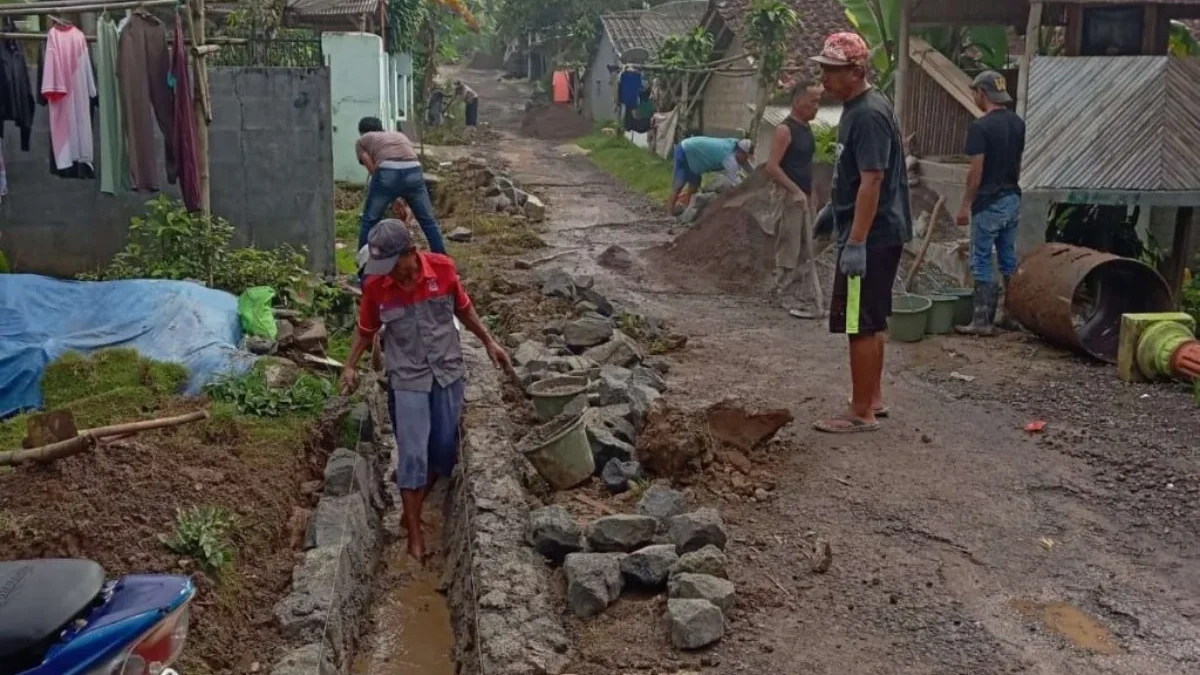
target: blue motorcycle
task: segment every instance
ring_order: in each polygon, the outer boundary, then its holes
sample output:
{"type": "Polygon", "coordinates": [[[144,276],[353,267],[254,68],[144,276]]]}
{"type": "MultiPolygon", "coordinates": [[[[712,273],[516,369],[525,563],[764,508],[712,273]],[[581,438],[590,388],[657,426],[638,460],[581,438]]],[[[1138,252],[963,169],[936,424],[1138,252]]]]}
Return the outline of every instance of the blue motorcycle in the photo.
{"type": "Polygon", "coordinates": [[[94,562],[72,558],[0,562],[0,675],[177,675],[170,667],[180,654],[188,633],[188,606],[196,591],[188,577],[165,575],[132,575],[108,582],[101,566],[94,562]]]}

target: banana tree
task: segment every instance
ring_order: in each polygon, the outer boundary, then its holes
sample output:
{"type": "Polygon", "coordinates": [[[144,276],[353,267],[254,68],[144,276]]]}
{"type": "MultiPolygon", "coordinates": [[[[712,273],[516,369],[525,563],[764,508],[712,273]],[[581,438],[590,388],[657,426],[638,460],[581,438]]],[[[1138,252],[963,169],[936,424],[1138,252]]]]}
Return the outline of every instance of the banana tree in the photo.
{"type": "Polygon", "coordinates": [[[1186,24],[1171,20],[1168,39],[1168,51],[1172,56],[1181,57],[1200,56],[1200,42],[1191,32],[1186,24]]]}
{"type": "MultiPolygon", "coordinates": [[[[846,11],[847,18],[853,27],[866,41],[871,50],[871,64],[876,72],[877,84],[883,91],[890,92],[899,55],[897,51],[900,16],[900,0],[839,0],[846,11]]],[[[916,33],[961,68],[971,69],[980,68],[1002,69],[1008,65],[1009,57],[1007,30],[1001,26],[975,26],[971,27],[941,27],[922,30],[916,33]]]]}

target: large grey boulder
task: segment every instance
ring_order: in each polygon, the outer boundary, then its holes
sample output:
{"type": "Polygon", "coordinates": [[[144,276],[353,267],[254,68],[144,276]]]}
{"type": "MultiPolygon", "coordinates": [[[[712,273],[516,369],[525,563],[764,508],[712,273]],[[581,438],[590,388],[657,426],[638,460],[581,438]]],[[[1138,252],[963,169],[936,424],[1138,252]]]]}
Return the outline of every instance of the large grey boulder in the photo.
{"type": "Polygon", "coordinates": [[[628,404],[598,406],[588,411],[591,425],[605,429],[618,439],[628,444],[633,444],[636,439],[636,431],[629,419],[631,413],[628,404]]]}
{"type": "Polygon", "coordinates": [[[631,481],[642,479],[644,474],[639,463],[635,461],[624,461],[614,458],[604,465],[601,474],[602,481],[611,494],[619,494],[629,490],[631,481]]]}
{"type": "Polygon", "coordinates": [[[371,586],[371,566],[363,566],[351,556],[346,548],[335,546],[326,546],[305,551],[303,562],[293,571],[291,591],[274,606],[273,613],[286,639],[296,642],[319,643],[323,640],[333,651],[333,661],[339,662],[348,657],[350,646],[356,641],[358,633],[357,621],[367,609],[371,586]]]}
{"type": "Polygon", "coordinates": [[[628,387],[629,380],[632,376],[632,371],[623,367],[610,365],[603,365],[600,370],[597,380],[597,398],[596,405],[603,406],[625,404],[629,402],[628,387]]]}
{"type": "Polygon", "coordinates": [[[661,395],[658,391],[646,385],[631,380],[628,389],[628,396],[631,413],[631,422],[636,429],[641,429],[645,423],[646,417],[652,405],[661,395]]]}
{"type": "Polygon", "coordinates": [[[664,544],[645,547],[626,556],[621,562],[621,570],[626,580],[631,586],[652,590],[659,590],[665,586],[671,569],[679,559],[672,544],[664,544]]]}
{"type": "Polygon", "coordinates": [[[616,437],[603,423],[597,416],[589,416],[585,421],[585,430],[597,470],[601,472],[606,465],[614,459],[623,462],[630,461],[634,455],[635,449],[632,445],[616,437]]]}
{"type": "Polygon", "coordinates": [[[648,367],[638,365],[632,370],[630,379],[633,383],[643,385],[661,393],[666,391],[668,386],[666,380],[658,371],[648,367]]]}
{"type": "Polygon", "coordinates": [[[671,540],[677,547],[678,552],[682,555],[711,545],[723,551],[727,540],[727,533],[719,512],[711,508],[702,508],[695,511],[672,517],[668,522],[668,532],[671,540]]]}
{"type": "Polygon", "coordinates": [[[667,487],[663,485],[655,484],[646,489],[638,503],[636,511],[640,514],[649,516],[661,521],[666,521],[675,516],[685,513],[687,509],[685,495],[681,492],[667,487]]]}
{"type": "Polygon", "coordinates": [[[640,362],[642,358],[641,350],[634,340],[619,330],[614,330],[612,339],[589,349],[583,354],[601,365],[613,365],[628,367],[640,362]]]}
{"type": "Polygon", "coordinates": [[[681,555],[670,571],[671,576],[683,574],[699,574],[712,576],[728,580],[728,563],[725,554],[715,546],[709,545],[695,551],[681,555]]]}
{"type": "Polygon", "coordinates": [[[612,337],[614,330],[610,320],[597,314],[588,314],[569,322],[564,326],[563,335],[568,347],[578,350],[584,349],[603,343],[612,337]]]}
{"type": "Polygon", "coordinates": [[[384,505],[380,494],[379,483],[376,479],[374,468],[369,459],[353,451],[343,448],[338,448],[331,455],[326,464],[324,478],[324,495],[331,497],[341,497],[352,494],[360,494],[365,496],[371,506],[377,510],[382,510],[384,505]]]}
{"type": "Polygon", "coordinates": [[[586,536],[591,550],[599,552],[629,552],[642,548],[653,541],[657,528],[657,520],[646,516],[625,514],[617,514],[596,519],[588,526],[586,536]]]}
{"type": "Polygon", "coordinates": [[[589,618],[600,613],[619,597],[623,587],[623,582],[620,567],[624,554],[608,553],[572,553],[567,556],[563,566],[567,581],[567,605],[578,618],[589,618]]]}
{"type": "Polygon", "coordinates": [[[518,346],[513,356],[514,363],[519,366],[523,366],[528,365],[551,356],[550,350],[541,342],[530,340],[526,340],[518,346]]]}
{"type": "Polygon", "coordinates": [[[668,626],[673,646],[683,650],[699,649],[719,641],[724,636],[724,617],[720,609],[708,601],[700,599],[669,599],[667,613],[668,626]]]}
{"type": "Polygon", "coordinates": [[[367,495],[354,493],[339,497],[324,496],[319,501],[306,531],[305,549],[329,547],[344,549],[355,564],[367,569],[372,569],[377,548],[380,523],[378,514],[368,506],[367,495]]]}
{"type": "Polygon", "coordinates": [[[668,597],[675,599],[701,599],[709,601],[716,606],[727,616],[733,609],[735,597],[735,591],[734,584],[726,579],[708,575],[698,574],[678,574],[670,577],[668,588],[668,597]]]}
{"type": "Polygon", "coordinates": [[[527,535],[528,542],[538,553],[555,562],[561,563],[566,555],[583,550],[583,538],[582,529],[571,514],[562,506],[552,505],[531,512],[527,535]]]}
{"type": "Polygon", "coordinates": [[[561,269],[552,269],[545,272],[541,279],[542,284],[541,288],[541,292],[548,297],[556,297],[568,300],[573,300],[576,291],[573,279],[568,273],[561,269]]]}
{"type": "Polygon", "coordinates": [[[589,287],[587,288],[578,289],[578,295],[584,300],[596,306],[598,312],[605,316],[613,316],[615,309],[610,300],[605,296],[594,289],[589,287]]]}
{"type": "Polygon", "coordinates": [[[320,643],[311,643],[287,652],[270,670],[270,675],[337,675],[337,670],[333,662],[331,653],[325,652],[320,643]]]}

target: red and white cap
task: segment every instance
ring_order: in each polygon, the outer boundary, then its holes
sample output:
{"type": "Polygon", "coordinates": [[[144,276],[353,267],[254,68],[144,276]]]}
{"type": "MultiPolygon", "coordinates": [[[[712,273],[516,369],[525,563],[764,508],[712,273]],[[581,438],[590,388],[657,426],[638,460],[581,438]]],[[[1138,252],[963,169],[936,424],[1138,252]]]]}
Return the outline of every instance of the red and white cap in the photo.
{"type": "Polygon", "coordinates": [[[861,36],[852,32],[839,32],[828,36],[820,54],[811,58],[811,60],[823,65],[838,67],[853,66],[865,66],[869,58],[869,48],[861,36]]]}

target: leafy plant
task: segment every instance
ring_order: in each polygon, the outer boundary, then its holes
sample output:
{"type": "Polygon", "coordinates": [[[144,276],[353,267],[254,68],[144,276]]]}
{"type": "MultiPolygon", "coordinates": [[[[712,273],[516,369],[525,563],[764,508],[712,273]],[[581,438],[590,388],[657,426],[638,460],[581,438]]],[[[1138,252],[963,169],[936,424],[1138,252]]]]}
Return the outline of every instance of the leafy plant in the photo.
{"type": "Polygon", "coordinates": [[[95,274],[78,275],[80,279],[103,280],[142,278],[157,279],[193,280],[236,294],[255,286],[270,286],[282,294],[311,277],[305,266],[305,253],[286,245],[271,249],[231,248],[235,228],[224,218],[189,212],[181,203],[161,195],[147,203],[145,216],[132,218],[128,243],[107,268],[95,274]]]}
{"type": "Polygon", "coordinates": [[[175,528],[171,535],[159,535],[160,542],[174,553],[187,556],[196,561],[204,571],[216,576],[227,570],[233,559],[233,554],[228,535],[235,524],[234,518],[224,509],[217,507],[199,507],[181,508],[177,510],[175,528]]]}
{"type": "Polygon", "coordinates": [[[328,379],[306,373],[302,374],[289,384],[277,387],[270,386],[265,376],[257,369],[243,375],[227,375],[218,378],[205,387],[205,392],[212,400],[232,403],[241,414],[263,417],[277,417],[288,414],[313,414],[319,412],[333,391],[332,382],[328,379]]]}
{"type": "Polygon", "coordinates": [[[746,20],[746,35],[752,51],[758,61],[759,96],[748,134],[751,139],[758,138],[759,129],[768,102],[777,85],[786,61],[788,39],[801,20],[795,11],[781,0],[752,0],[746,20]]]}
{"type": "Polygon", "coordinates": [[[1200,55],[1200,42],[1192,33],[1187,25],[1179,21],[1171,20],[1168,35],[1168,53],[1177,57],[1187,57],[1200,55]]]}
{"type": "Polygon", "coordinates": [[[837,125],[813,124],[812,128],[815,144],[815,148],[814,161],[818,163],[831,164],[835,161],[838,130],[837,125]]]}

